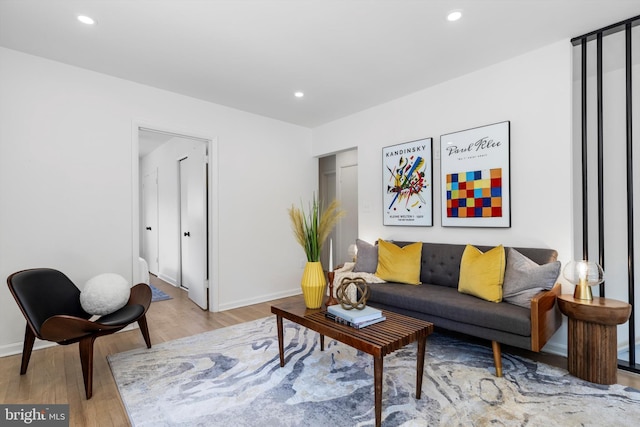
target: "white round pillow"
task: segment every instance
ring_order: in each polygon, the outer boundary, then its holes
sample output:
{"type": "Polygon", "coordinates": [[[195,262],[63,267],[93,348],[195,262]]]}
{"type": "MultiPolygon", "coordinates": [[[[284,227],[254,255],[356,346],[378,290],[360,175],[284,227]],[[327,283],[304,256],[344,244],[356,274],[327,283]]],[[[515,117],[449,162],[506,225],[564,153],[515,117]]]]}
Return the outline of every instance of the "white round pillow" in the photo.
{"type": "Polygon", "coordinates": [[[87,313],[95,315],[104,315],[112,313],[125,306],[129,299],[131,286],[125,278],[115,273],[104,273],[89,279],[86,283],[80,295],[80,302],[82,307],[87,313]]]}

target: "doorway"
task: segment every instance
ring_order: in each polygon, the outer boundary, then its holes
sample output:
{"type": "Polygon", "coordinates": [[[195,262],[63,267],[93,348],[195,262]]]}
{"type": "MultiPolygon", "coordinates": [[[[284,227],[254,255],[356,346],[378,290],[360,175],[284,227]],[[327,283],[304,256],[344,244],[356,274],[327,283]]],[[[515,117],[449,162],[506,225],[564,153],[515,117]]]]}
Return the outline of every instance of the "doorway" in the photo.
{"type": "MultiPolygon", "coordinates": [[[[339,265],[353,260],[353,256],[349,254],[349,247],[354,244],[358,235],[358,209],[357,148],[319,159],[319,197],[325,207],[334,199],[339,200],[341,209],[347,213],[338,223],[329,236],[333,243],[333,265],[339,265]]],[[[326,241],[321,255],[322,265],[329,265],[329,245],[326,241]]]]}
{"type": "Polygon", "coordinates": [[[342,207],[346,213],[345,217],[339,222],[336,228],[340,238],[338,239],[340,243],[337,253],[341,262],[349,261],[353,261],[353,256],[349,254],[349,250],[350,246],[355,244],[358,237],[358,178],[357,180],[358,165],[352,161],[340,163],[338,171],[338,196],[342,207]]]}
{"type": "MultiPolygon", "coordinates": [[[[184,288],[189,293],[189,298],[202,308],[212,311],[218,311],[217,292],[217,239],[218,231],[215,227],[217,214],[217,163],[209,161],[217,151],[216,140],[139,125],[135,127],[134,141],[136,160],[134,164],[134,177],[139,177],[135,185],[140,184],[139,190],[134,193],[134,217],[134,252],[134,258],[138,261],[138,252],[145,261],[150,272],[171,285],[184,288]]],[[[139,272],[134,261],[134,276],[139,272]]],[[[134,277],[134,282],[140,281],[140,277],[134,277]]]]}

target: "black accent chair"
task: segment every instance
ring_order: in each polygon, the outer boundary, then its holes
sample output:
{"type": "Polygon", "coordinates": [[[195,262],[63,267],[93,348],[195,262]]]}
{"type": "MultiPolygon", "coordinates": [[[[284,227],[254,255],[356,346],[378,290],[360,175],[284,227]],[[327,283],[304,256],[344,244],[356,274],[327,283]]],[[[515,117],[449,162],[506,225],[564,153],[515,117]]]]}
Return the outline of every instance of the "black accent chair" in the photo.
{"type": "Polygon", "coordinates": [[[152,293],[150,287],[143,283],[132,286],[129,300],[125,306],[115,312],[90,321],[92,315],[84,311],[80,302],[80,291],[70,279],[61,272],[53,269],[39,268],[20,271],[12,274],[7,279],[8,286],[27,322],[22,356],[21,375],[26,373],[34,343],[36,337],[43,340],[52,341],[62,345],[66,345],[78,342],[86,395],[87,400],[92,397],[93,355],[94,342],[98,337],[114,333],[137,321],[148,349],[152,348],[145,314],[150,304],[152,293]]]}

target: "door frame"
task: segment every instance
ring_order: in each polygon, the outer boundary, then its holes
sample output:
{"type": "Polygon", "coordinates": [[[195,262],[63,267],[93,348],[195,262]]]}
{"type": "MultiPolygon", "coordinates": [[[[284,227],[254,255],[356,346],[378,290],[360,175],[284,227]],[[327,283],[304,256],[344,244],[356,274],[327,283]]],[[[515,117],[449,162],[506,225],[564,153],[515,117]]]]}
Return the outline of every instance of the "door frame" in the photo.
{"type": "Polygon", "coordinates": [[[132,210],[132,283],[137,283],[141,281],[138,271],[138,262],[140,251],[140,176],[138,155],[139,151],[139,130],[146,129],[186,137],[201,139],[208,142],[208,162],[209,166],[208,187],[208,225],[209,235],[208,239],[209,253],[208,259],[209,279],[209,312],[219,312],[219,250],[218,243],[219,239],[218,214],[218,138],[202,132],[196,132],[175,127],[171,127],[141,120],[132,120],[131,150],[132,210]]]}

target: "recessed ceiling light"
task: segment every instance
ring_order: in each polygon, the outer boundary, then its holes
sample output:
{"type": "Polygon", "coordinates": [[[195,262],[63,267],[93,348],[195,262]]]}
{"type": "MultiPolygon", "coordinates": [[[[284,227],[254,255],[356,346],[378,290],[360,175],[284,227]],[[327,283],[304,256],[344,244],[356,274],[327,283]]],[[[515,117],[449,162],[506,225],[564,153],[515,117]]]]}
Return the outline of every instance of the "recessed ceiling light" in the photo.
{"type": "Polygon", "coordinates": [[[304,93],[300,91],[298,91],[294,93],[294,96],[298,98],[300,98],[304,97],[304,93]]]}
{"type": "Polygon", "coordinates": [[[95,24],[95,20],[88,16],[84,15],[78,15],[77,17],[78,21],[88,25],[93,25],[95,24]]]}
{"type": "Polygon", "coordinates": [[[455,21],[459,20],[462,16],[462,12],[459,10],[455,10],[450,12],[449,13],[447,16],[447,20],[452,22],[455,21]]]}

